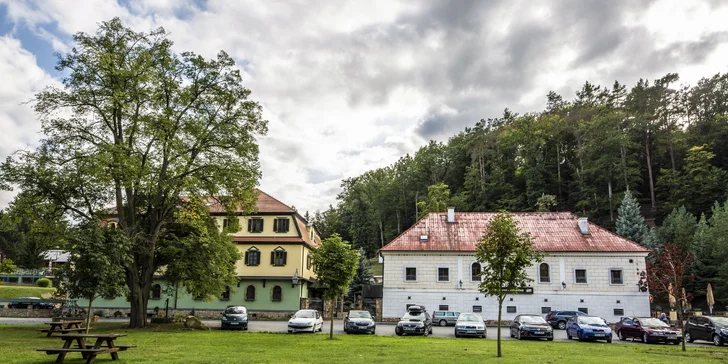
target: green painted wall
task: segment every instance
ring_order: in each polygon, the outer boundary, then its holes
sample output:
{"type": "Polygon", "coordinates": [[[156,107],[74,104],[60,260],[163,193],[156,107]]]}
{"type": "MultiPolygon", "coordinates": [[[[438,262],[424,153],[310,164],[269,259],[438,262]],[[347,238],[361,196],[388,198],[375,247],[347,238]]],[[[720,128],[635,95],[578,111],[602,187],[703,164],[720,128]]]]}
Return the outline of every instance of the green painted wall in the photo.
{"type": "MultiPolygon", "coordinates": [[[[176,304],[176,309],[223,309],[231,305],[241,305],[246,307],[250,310],[261,311],[297,311],[300,307],[300,299],[302,291],[307,298],[308,289],[306,285],[297,285],[293,288],[289,278],[277,281],[268,279],[263,287],[263,280],[247,280],[240,282],[239,287],[231,287],[232,291],[229,300],[221,301],[215,298],[210,302],[195,299],[182,288],[179,289],[176,304]],[[256,286],[256,296],[254,301],[245,301],[245,288],[250,285],[256,286]],[[275,285],[282,287],[282,302],[275,302],[271,301],[272,290],[275,285]]],[[[158,307],[163,310],[165,306],[165,300],[169,297],[169,309],[175,309],[175,296],[173,290],[169,295],[165,290],[166,284],[162,281],[154,281],[162,286],[161,299],[149,299],[148,304],[148,311],[158,307]]],[[[129,303],[124,296],[112,299],[98,298],[94,300],[93,307],[100,308],[129,308],[129,303]]],[[[87,307],[88,301],[84,299],[78,299],[77,304],[82,307],[87,307]]]]}

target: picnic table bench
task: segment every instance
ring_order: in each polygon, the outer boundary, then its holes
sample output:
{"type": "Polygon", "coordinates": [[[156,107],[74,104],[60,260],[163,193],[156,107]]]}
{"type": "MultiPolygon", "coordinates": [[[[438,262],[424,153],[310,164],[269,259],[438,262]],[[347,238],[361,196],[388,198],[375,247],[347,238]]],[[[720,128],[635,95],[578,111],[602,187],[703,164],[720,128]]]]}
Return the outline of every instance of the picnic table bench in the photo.
{"type": "Polygon", "coordinates": [[[76,352],[81,353],[87,364],[93,363],[97,355],[104,354],[110,354],[113,360],[119,360],[118,352],[127,350],[136,346],[117,346],[114,342],[117,338],[125,336],[127,334],[66,334],[58,336],[64,340],[64,344],[62,348],[45,348],[37,349],[37,351],[45,352],[49,355],[59,355],[54,363],[62,363],[68,353],[76,352]],[[96,339],[93,346],[85,344],[87,339],[89,340],[96,339]],[[75,341],[77,343],[76,347],[71,347],[75,341]]]}
{"type": "Polygon", "coordinates": [[[72,320],[70,321],[58,321],[49,323],[50,327],[51,328],[38,330],[39,332],[43,333],[47,333],[46,337],[51,337],[55,333],[59,333],[64,334],[74,332],[81,333],[87,329],[81,325],[85,321],[79,320],[72,320]]]}

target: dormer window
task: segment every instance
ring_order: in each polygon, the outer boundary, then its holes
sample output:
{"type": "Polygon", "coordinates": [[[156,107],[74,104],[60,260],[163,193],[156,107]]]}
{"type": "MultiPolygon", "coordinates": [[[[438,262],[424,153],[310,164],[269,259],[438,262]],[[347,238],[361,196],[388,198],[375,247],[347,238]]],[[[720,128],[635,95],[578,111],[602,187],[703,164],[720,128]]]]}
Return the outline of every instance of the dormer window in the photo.
{"type": "Polygon", "coordinates": [[[274,249],[271,253],[271,265],[276,266],[285,266],[287,262],[287,253],[283,247],[279,246],[278,247],[274,249]]]}
{"type": "Polygon", "coordinates": [[[258,248],[254,246],[250,248],[245,252],[245,264],[248,266],[258,266],[260,263],[260,252],[258,248]]]}
{"type": "Polygon", "coordinates": [[[253,233],[259,233],[263,231],[263,222],[264,222],[262,218],[250,218],[248,221],[248,232],[253,233]]]}
{"type": "Polygon", "coordinates": [[[427,242],[428,240],[428,235],[424,234],[422,235],[420,235],[420,242],[427,242]]]}
{"type": "Polygon", "coordinates": [[[285,233],[289,232],[290,219],[286,218],[276,218],[273,224],[273,228],[274,232],[279,233],[285,233]]]}

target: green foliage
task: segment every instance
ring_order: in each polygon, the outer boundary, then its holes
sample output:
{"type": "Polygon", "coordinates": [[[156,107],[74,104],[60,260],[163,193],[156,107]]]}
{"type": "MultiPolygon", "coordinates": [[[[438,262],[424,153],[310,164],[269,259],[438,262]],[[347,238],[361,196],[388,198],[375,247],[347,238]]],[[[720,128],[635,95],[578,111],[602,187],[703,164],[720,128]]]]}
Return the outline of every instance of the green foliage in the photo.
{"type": "Polygon", "coordinates": [[[653,247],[652,242],[647,240],[652,239],[651,235],[648,239],[648,234],[651,234],[648,228],[644,223],[644,219],[640,211],[640,207],[637,201],[629,190],[625,192],[621,205],[618,210],[618,216],[615,227],[617,234],[625,238],[647,247],[653,247]]]}
{"type": "Polygon", "coordinates": [[[46,288],[31,286],[2,286],[0,289],[0,297],[5,298],[30,297],[41,297],[46,294],[52,294],[56,292],[56,288],[46,288]]]}
{"type": "Polygon", "coordinates": [[[419,209],[418,219],[423,217],[431,212],[445,212],[449,206],[450,196],[450,191],[447,185],[443,183],[432,185],[427,187],[427,201],[421,201],[417,203],[418,211],[419,209]]]}
{"type": "Polygon", "coordinates": [[[556,198],[556,196],[552,195],[543,195],[539,197],[536,203],[537,210],[540,212],[548,212],[555,208],[558,204],[556,198]]]}
{"type": "MultiPolygon", "coordinates": [[[[191,52],[175,53],[165,31],[160,28],[147,33],[133,31],[116,18],[100,24],[96,34],[77,33],[74,37],[75,44],[69,53],[61,56],[57,68],[64,77],[60,88],[49,88],[37,94],[33,103],[45,136],[37,150],[18,152],[0,167],[0,179],[48,200],[63,211],[69,219],[90,224],[109,216],[109,202],[119,221],[120,232],[131,246],[122,264],[130,293],[132,327],[144,327],[151,278],[161,267],[159,248],[172,244],[181,196],[188,200],[201,199],[216,196],[226,212],[231,213],[237,207],[253,211],[256,197],[254,189],[260,177],[257,137],[267,132],[267,122],[262,119],[262,107],[256,102],[249,100],[250,90],[244,87],[240,73],[231,57],[221,50],[214,59],[208,59],[191,52]]],[[[205,269],[183,275],[200,277],[210,271],[205,269]]],[[[229,273],[213,276],[228,284],[229,273]]],[[[188,249],[188,242],[180,240],[180,250],[188,249]]],[[[203,264],[188,264],[187,269],[201,268],[203,264]]]]}
{"type": "Polygon", "coordinates": [[[50,279],[46,278],[39,278],[35,283],[36,286],[44,288],[50,288],[52,285],[52,283],[50,279]]]}
{"type": "MultiPolygon", "coordinates": [[[[498,299],[499,305],[498,325],[500,327],[503,301],[508,293],[525,287],[529,282],[534,281],[527,274],[525,269],[542,260],[543,254],[533,249],[533,238],[527,233],[522,233],[512,214],[503,212],[493,216],[486,227],[484,234],[476,248],[476,258],[484,267],[481,276],[483,280],[479,285],[479,291],[488,296],[493,296],[498,299]]],[[[500,342],[500,330],[498,336],[498,357],[501,357],[500,342]]]]}
{"type": "Polygon", "coordinates": [[[353,301],[355,301],[357,295],[361,295],[364,286],[369,285],[373,277],[371,266],[363,251],[359,251],[359,262],[356,268],[356,271],[349,288],[349,298],[353,301]]]}
{"type": "Polygon", "coordinates": [[[698,226],[696,217],[681,206],[673,210],[665,219],[662,225],[658,230],[658,236],[661,244],[674,243],[683,251],[692,251],[692,246],[695,236],[696,231],[698,226]]]}
{"type": "Polygon", "coordinates": [[[17,267],[14,263],[12,259],[8,258],[6,258],[1,262],[0,263],[0,274],[10,274],[16,271],[17,267]]]}

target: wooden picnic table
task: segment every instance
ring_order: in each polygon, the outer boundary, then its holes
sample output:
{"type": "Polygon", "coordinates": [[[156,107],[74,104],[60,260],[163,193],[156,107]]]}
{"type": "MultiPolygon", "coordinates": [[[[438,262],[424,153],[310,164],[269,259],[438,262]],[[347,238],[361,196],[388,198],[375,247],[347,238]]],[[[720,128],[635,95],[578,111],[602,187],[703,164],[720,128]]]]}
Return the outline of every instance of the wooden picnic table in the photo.
{"type": "Polygon", "coordinates": [[[55,363],[62,363],[69,352],[79,352],[86,360],[87,364],[93,363],[97,355],[110,353],[112,360],[119,360],[118,352],[127,350],[136,346],[124,346],[114,345],[117,338],[126,336],[126,334],[66,334],[57,336],[64,340],[64,344],[62,348],[45,348],[37,349],[37,351],[44,351],[49,355],[57,354],[58,356],[55,363]],[[94,345],[87,345],[87,340],[90,341],[95,339],[94,345]],[[74,347],[71,347],[75,341],[78,344],[74,347]]]}
{"type": "Polygon", "coordinates": [[[47,332],[46,337],[51,337],[53,333],[58,333],[65,334],[71,332],[75,332],[80,333],[86,330],[82,325],[85,322],[82,320],[71,320],[67,321],[58,321],[49,323],[50,327],[51,328],[39,330],[42,333],[47,332]]]}

